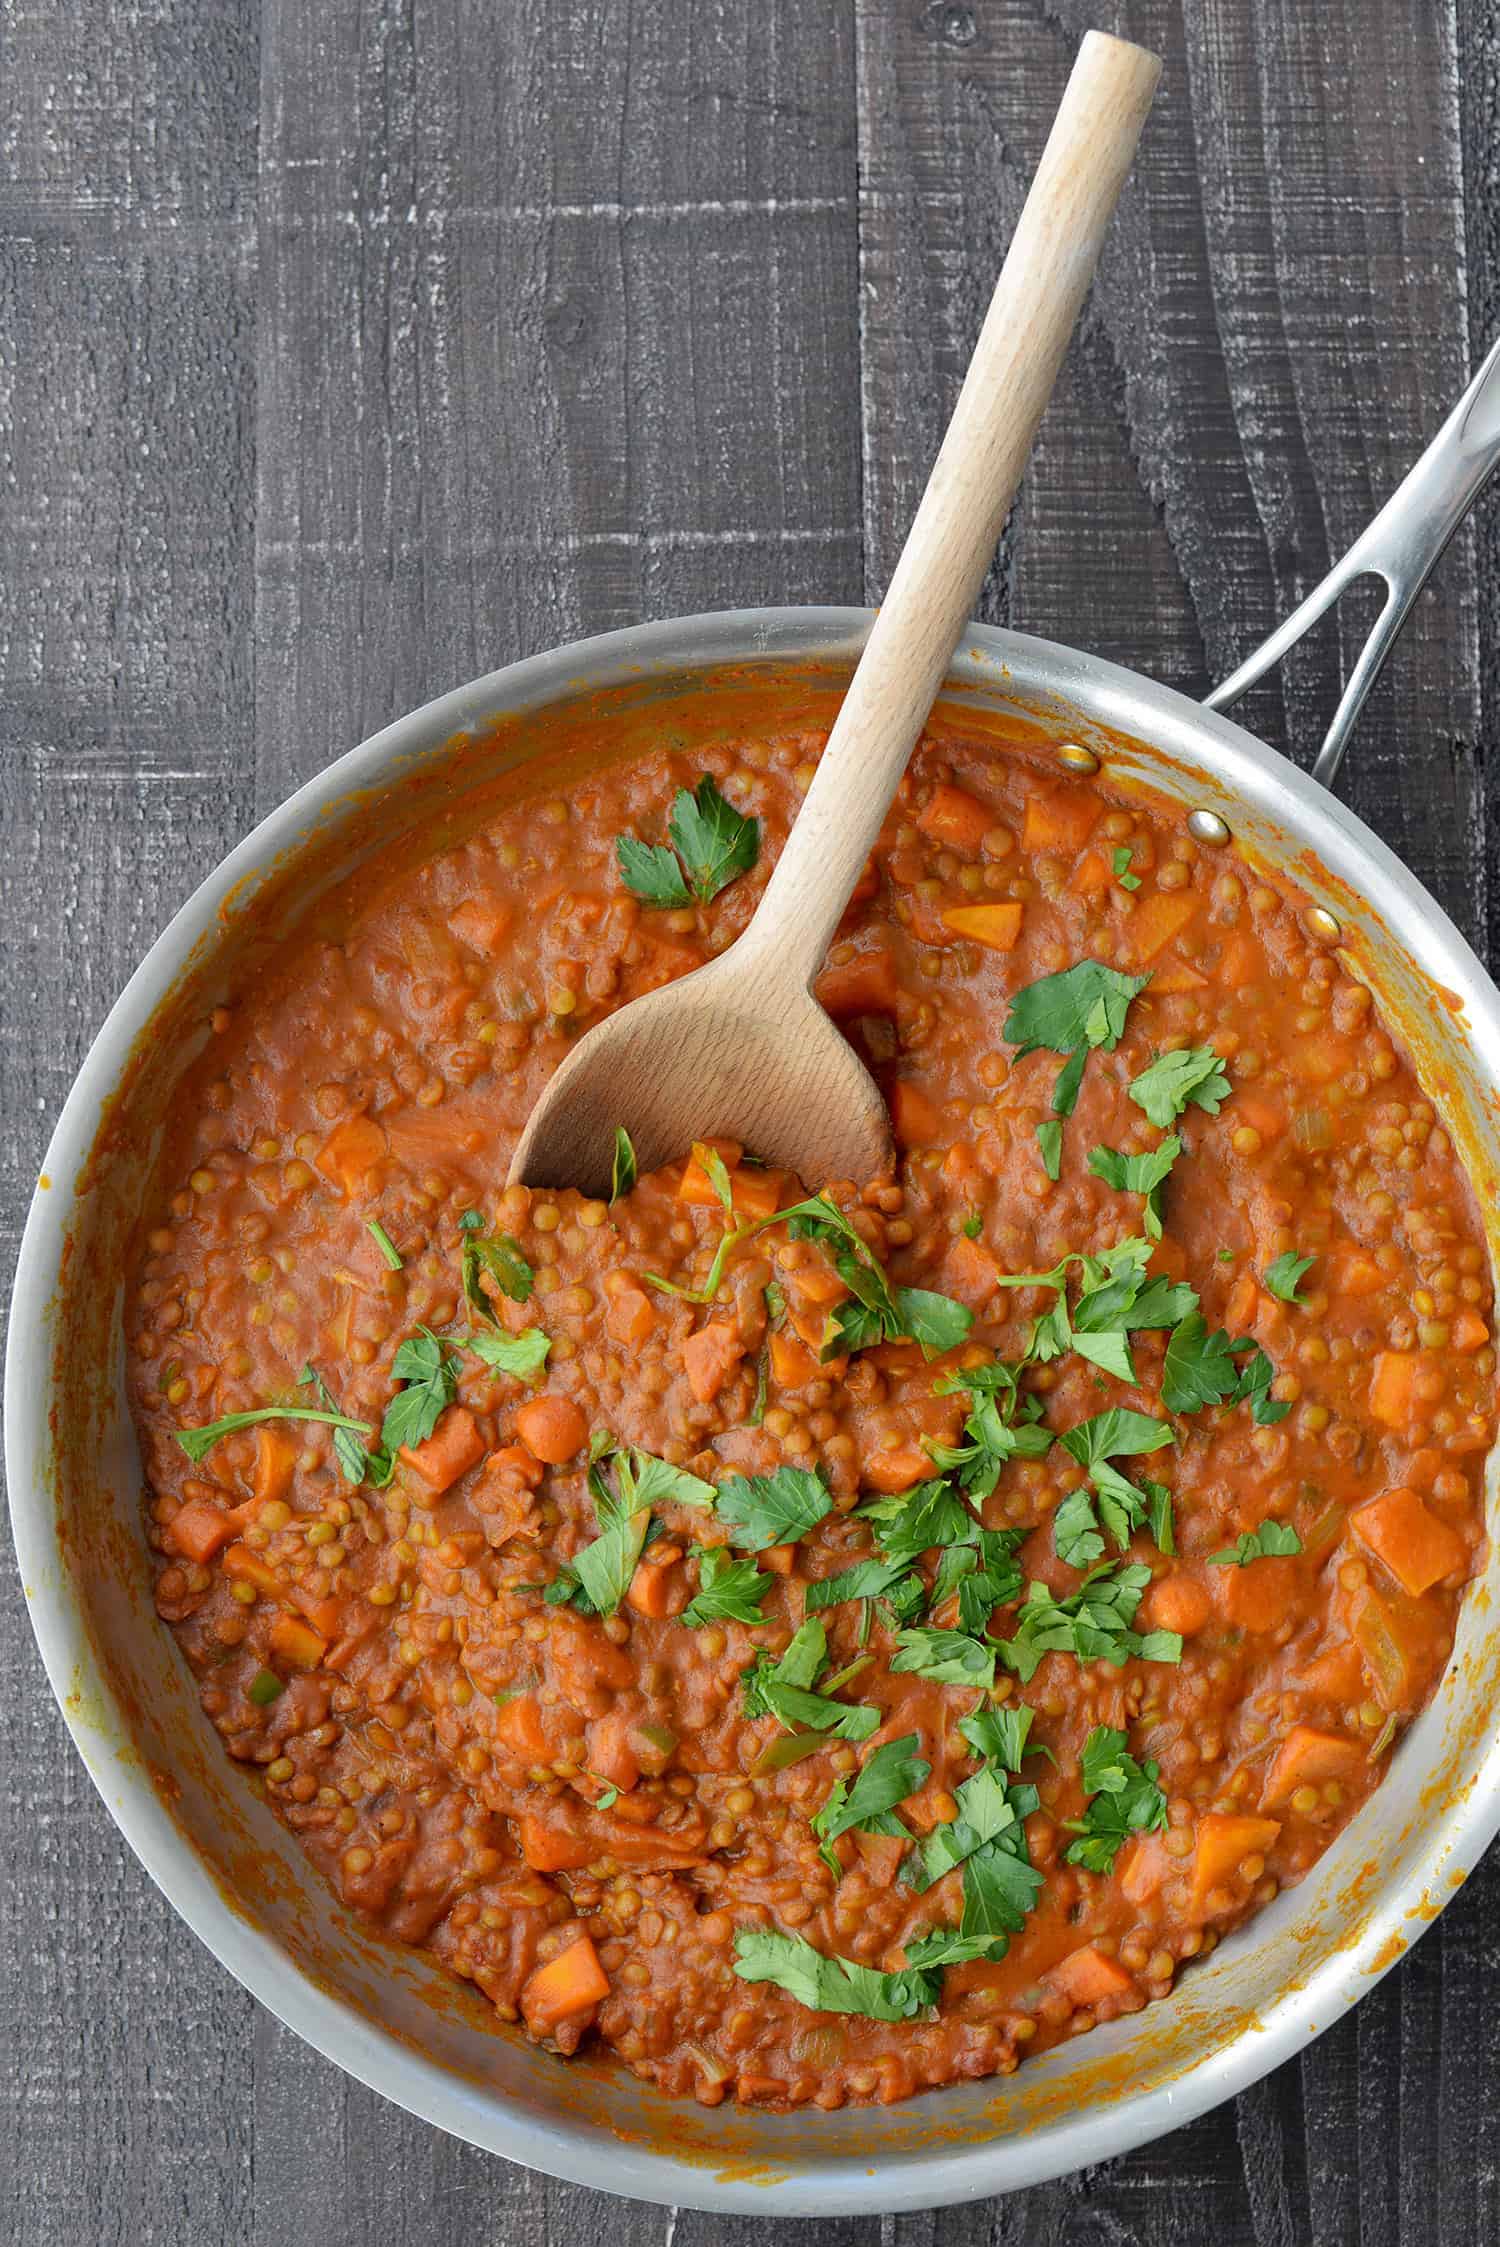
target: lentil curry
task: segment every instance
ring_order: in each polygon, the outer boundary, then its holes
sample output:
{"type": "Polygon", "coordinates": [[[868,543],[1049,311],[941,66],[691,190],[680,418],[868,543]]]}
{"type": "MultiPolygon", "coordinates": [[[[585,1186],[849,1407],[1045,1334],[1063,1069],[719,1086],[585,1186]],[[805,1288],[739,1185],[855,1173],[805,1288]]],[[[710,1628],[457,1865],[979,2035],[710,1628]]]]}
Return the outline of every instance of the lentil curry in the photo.
{"type": "Polygon", "coordinates": [[[1306,1871],[1370,1791],[1440,1674],[1483,1538],[1480,1471],[1495,1428],[1489,1273],[1469,1190],[1443,1126],[1364,988],[1309,927],[1297,896],[1187,837],[1169,811],[954,731],[924,739],[817,987],[888,1092],[900,1164],[877,1183],[790,1179],[722,1141],[640,1179],[623,1130],[610,1202],[500,1185],[538,1089],[589,1022],[723,950],[747,921],[825,738],[799,726],[594,771],[561,797],[494,808],[465,840],[360,888],[335,934],[294,941],[225,1009],[177,1101],[126,1310],[159,1608],[195,1672],[205,1714],[352,1910],[478,1985],[503,2019],[567,2055],[592,2036],[669,2094],[831,2108],[989,2074],[1168,1992],[1180,1968],[1306,1871]]]}

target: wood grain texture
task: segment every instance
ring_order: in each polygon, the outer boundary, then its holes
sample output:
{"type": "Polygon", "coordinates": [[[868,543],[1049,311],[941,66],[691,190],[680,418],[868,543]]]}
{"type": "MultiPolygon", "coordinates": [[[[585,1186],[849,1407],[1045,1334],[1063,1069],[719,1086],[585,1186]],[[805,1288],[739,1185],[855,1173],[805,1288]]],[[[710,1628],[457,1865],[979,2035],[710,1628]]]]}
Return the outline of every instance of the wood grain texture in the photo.
{"type": "MultiPolygon", "coordinates": [[[[1079,32],[1092,20],[1162,52],[1167,75],[1090,309],[984,595],[985,614],[1112,654],[1201,691],[1312,583],[1430,433],[1500,316],[1500,6],[1493,0],[534,0],[0,0],[0,1234],[11,1255],[49,1122],[108,1003],[170,910],[256,814],[371,728],[441,687],[569,635],[700,607],[878,595],[937,442],[1079,32]]],[[[402,2116],[291,2039],[188,1938],[125,1852],[53,1713],[8,1561],[0,1596],[0,2239],[27,2247],[758,2247],[773,2226],[636,2207],[509,2169],[402,2116]]],[[[842,2247],[1461,2247],[1500,2240],[1500,1867],[1489,1863],[1360,2011],[1234,2105],[1120,2161],[1000,2203],[820,2227],[842,2247]]],[[[1500,939],[1500,822],[1492,818],[1500,635],[1500,510],[1492,505],[1446,560],[1358,734],[1347,790],[1479,940],[1500,939]]],[[[1309,757],[1333,698],[1340,645],[1327,633],[1249,711],[1266,735],[1309,757]]]]}

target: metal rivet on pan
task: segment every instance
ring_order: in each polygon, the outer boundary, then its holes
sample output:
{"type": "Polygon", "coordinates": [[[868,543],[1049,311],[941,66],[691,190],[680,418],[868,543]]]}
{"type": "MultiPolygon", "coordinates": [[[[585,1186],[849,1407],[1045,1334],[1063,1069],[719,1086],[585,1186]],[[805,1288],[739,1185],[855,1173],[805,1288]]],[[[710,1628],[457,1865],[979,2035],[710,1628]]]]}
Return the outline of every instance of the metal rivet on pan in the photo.
{"type": "Polygon", "coordinates": [[[1203,808],[1197,808],[1189,812],[1186,823],[1189,834],[1200,843],[1216,847],[1226,845],[1230,839],[1230,829],[1222,817],[1213,811],[1203,808]]]}
{"type": "Polygon", "coordinates": [[[1083,746],[1071,743],[1064,743],[1057,746],[1056,753],[1058,761],[1070,769],[1083,774],[1092,774],[1098,770],[1100,761],[1095,753],[1083,746]]]}
{"type": "Polygon", "coordinates": [[[1309,908],[1304,918],[1304,924],[1309,934],[1321,940],[1332,942],[1338,941],[1342,934],[1341,923],[1332,913],[1321,907],[1315,906],[1309,908]]]}

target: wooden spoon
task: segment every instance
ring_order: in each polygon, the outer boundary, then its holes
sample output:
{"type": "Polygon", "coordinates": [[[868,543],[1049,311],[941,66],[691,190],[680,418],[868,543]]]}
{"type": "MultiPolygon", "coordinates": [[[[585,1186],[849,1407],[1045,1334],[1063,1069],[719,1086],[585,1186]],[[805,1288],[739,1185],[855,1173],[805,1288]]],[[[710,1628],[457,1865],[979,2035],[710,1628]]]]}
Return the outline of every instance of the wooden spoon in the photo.
{"type": "Polygon", "coordinates": [[[863,1182],[890,1169],[892,1150],[888,1112],[873,1078],[811,995],[811,985],[880,829],[980,588],[1090,280],[1159,76],[1159,60],[1141,48],[1092,31],[1084,40],[1012,241],[947,433],[888,589],[801,810],[750,924],[732,948],[701,969],[630,1004],[589,1031],[544,1089],[514,1153],[508,1181],[608,1192],[616,1126],[628,1128],[643,1172],[710,1136],[729,1137],[814,1186],[836,1179],[863,1182]]]}

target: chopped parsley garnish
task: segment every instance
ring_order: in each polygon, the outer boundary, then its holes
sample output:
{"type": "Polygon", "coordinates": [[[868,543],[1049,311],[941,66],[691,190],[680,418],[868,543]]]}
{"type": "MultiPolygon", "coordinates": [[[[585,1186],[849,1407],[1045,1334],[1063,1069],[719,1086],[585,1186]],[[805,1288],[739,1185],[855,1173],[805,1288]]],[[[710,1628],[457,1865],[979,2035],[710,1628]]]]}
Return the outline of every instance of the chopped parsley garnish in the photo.
{"type": "Polygon", "coordinates": [[[959,1731],[978,1758],[998,1764],[1004,1771],[1017,1772],[1027,1753],[1051,1754],[1045,1747],[1030,1742],[1029,1735],[1036,1712],[1024,1702],[1001,1708],[982,1708],[960,1722],[959,1731]]]}
{"type": "Polygon", "coordinates": [[[614,1614],[627,1592],[636,1567],[653,1530],[652,1507],[664,1501],[703,1509],[713,1503],[714,1486],[658,1457],[634,1450],[611,1451],[606,1437],[602,1451],[591,1450],[587,1479],[601,1533],[564,1566],[542,1596],[548,1605],[572,1604],[585,1614],[614,1614]],[[612,1491],[602,1471],[605,1461],[612,1465],[616,1486],[612,1491]]]}
{"type": "Polygon", "coordinates": [[[937,1394],[966,1393],[972,1404],[957,1446],[930,1443],[928,1449],[941,1472],[953,1475],[976,1507],[995,1490],[1003,1466],[1013,1458],[1039,1459],[1045,1455],[1052,1441],[1051,1431],[1040,1424],[1041,1403],[1037,1398],[1020,1399],[1017,1368],[998,1360],[988,1366],[973,1368],[940,1378],[934,1387],[937,1394]]]}
{"type": "Polygon", "coordinates": [[[1162,1191],[1165,1181],[1182,1149],[1182,1142],[1176,1136],[1168,1136],[1155,1149],[1145,1153],[1129,1154],[1102,1147],[1093,1150],[1088,1159],[1089,1171],[1115,1190],[1141,1193],[1147,1198],[1143,1221],[1147,1236],[1155,1242],[1162,1238],[1162,1191]]]}
{"type": "Polygon", "coordinates": [[[890,2023],[911,2019],[935,2003],[941,1986],[936,1966],[886,1973],[838,1956],[822,1955],[804,1938],[772,1931],[744,1930],[735,1937],[735,1974],[744,1981],[775,1983],[810,2010],[855,2015],[890,2023]]]}
{"type": "Polygon", "coordinates": [[[693,1142],[691,1150],[692,1159],[704,1173],[727,1222],[731,1227],[735,1221],[733,1189],[727,1166],[716,1148],[705,1142],[693,1142]]]}
{"type": "Polygon", "coordinates": [[[630,1193],[636,1184],[638,1175],[636,1154],[628,1130],[616,1126],[609,1200],[612,1204],[630,1193]]]}
{"type": "Polygon", "coordinates": [[[1220,1549],[1209,1556],[1211,1565],[1245,1567],[1258,1558],[1292,1556],[1304,1550],[1299,1534],[1293,1526],[1268,1518],[1255,1529],[1240,1535],[1233,1546],[1220,1549]]]}
{"type": "MultiPolygon", "coordinates": [[[[821,1621],[814,1617],[804,1621],[779,1659],[760,1651],[741,1677],[746,1718],[772,1716],[787,1732],[801,1727],[856,1742],[870,1738],[882,1719],[877,1707],[840,1701],[815,1687],[827,1665],[827,1632],[821,1621]]],[[[853,1672],[844,1672],[829,1685],[844,1683],[853,1672]]]]}
{"type": "Polygon", "coordinates": [[[796,1542],[828,1514],[834,1501],[816,1472],[784,1465],[768,1476],[732,1477],[719,1484],[715,1499],[718,1518],[730,1528],[730,1542],[743,1551],[757,1552],[773,1546],[796,1542]]]}
{"type": "Polygon", "coordinates": [[[1045,1173],[1054,1182],[1060,1178],[1062,1135],[1062,1123],[1053,1117],[1036,1125],[1036,1137],[1045,1173]]]}
{"type": "Polygon", "coordinates": [[[372,1218],[366,1221],[366,1228],[372,1236],[388,1268],[393,1271],[403,1270],[403,1260],[386,1230],[378,1219],[372,1218]]]}
{"type": "Polygon", "coordinates": [[[293,1406],[271,1406],[233,1413],[199,1427],[175,1431],[176,1439],[191,1461],[198,1463],[223,1436],[263,1422],[284,1420],[320,1422],[362,1437],[374,1433],[371,1424],[344,1417],[335,1411],[293,1406]]]}
{"type": "Polygon", "coordinates": [[[1073,1253],[1048,1272],[1001,1276],[1001,1287],[1044,1286],[1057,1290],[1058,1302],[1035,1324],[1027,1356],[1045,1363],[1071,1349],[1105,1371],[1133,1383],[1136,1377],[1127,1337],[1134,1331],[1172,1327],[1197,1307],[1197,1295],[1188,1285],[1145,1276],[1152,1243],[1133,1236],[1097,1256],[1073,1253]],[[1065,1292],[1068,1273],[1075,1263],[1080,1269],[1080,1288],[1076,1304],[1070,1315],[1065,1292]]]}
{"type": "Polygon", "coordinates": [[[897,1633],[897,1650],[889,1661],[892,1673],[913,1673],[933,1682],[987,1688],[994,1684],[994,1648],[965,1633],[925,1627],[903,1629],[897,1633]]]}
{"type": "Polygon", "coordinates": [[[832,1844],[851,1829],[911,1840],[908,1828],[894,1815],[895,1807],[921,1788],[930,1774],[930,1764],[916,1753],[920,1743],[917,1734],[909,1734],[876,1748],[853,1779],[841,1775],[810,1823],[821,1844],[820,1853],[837,1878],[842,1869],[832,1844]]]}
{"type": "Polygon", "coordinates": [[[805,1594],[805,1608],[810,1614],[855,1600],[871,1599],[884,1596],[903,1578],[907,1570],[906,1562],[866,1558],[837,1574],[810,1584],[805,1594]]]}
{"type": "Polygon", "coordinates": [[[1115,1569],[1096,1568],[1077,1591],[1059,1600],[1041,1581],[1031,1581],[1017,1615],[1014,1636],[995,1645],[1001,1661],[1026,1684],[1047,1652],[1065,1652],[1084,1662],[1102,1658],[1118,1668],[1131,1658],[1173,1663],[1181,1660],[1181,1635],[1161,1630],[1140,1634],[1131,1627],[1141,1598],[1152,1577],[1149,1567],[1135,1562],[1115,1569]]]}
{"type": "Polygon", "coordinates": [[[1256,1425],[1272,1426],[1285,1417],[1292,1407],[1269,1396],[1276,1371],[1270,1359],[1247,1338],[1233,1340],[1221,1329],[1210,1333],[1200,1311],[1195,1311],[1175,1329],[1164,1358],[1162,1398],[1171,1412],[1190,1412],[1210,1404],[1249,1402],[1256,1425]],[[1242,1366],[1236,1365],[1236,1357],[1249,1350],[1253,1353],[1242,1366]]]}
{"type": "Polygon", "coordinates": [[[1303,1300],[1299,1292],[1301,1281],[1317,1259],[1310,1257],[1299,1257],[1292,1251],[1287,1251],[1277,1257],[1266,1269],[1263,1276],[1268,1290],[1279,1299],[1290,1304],[1300,1305],[1303,1300]]]}
{"type": "Polygon", "coordinates": [[[772,1581],[751,1558],[734,1559],[721,1548],[703,1548],[699,1554],[699,1589],[681,1617],[683,1623],[693,1628],[731,1619],[753,1625],[761,1621],[761,1606],[772,1581]]]}
{"type": "Polygon", "coordinates": [[[1112,853],[1112,869],[1114,877],[1119,886],[1129,892],[1137,891],[1141,885],[1141,878],[1130,871],[1133,852],[1130,845],[1120,845],[1112,853]]]}
{"type": "Polygon", "coordinates": [[[613,1451],[612,1464],[622,1500],[632,1508],[670,1503],[698,1509],[712,1507],[716,1496],[715,1485],[660,1457],[634,1449],[613,1451]]]}
{"type": "Polygon", "coordinates": [[[1022,1055],[1041,1048],[1068,1055],[1097,1046],[1112,1051],[1123,1034],[1129,1005],[1149,980],[1149,976],[1131,977],[1094,960],[1084,960],[1072,968],[1039,980],[1015,993],[1002,1034],[1006,1042],[1019,1047],[1022,1055]]]}
{"type": "Polygon", "coordinates": [[[825,1358],[863,1349],[884,1341],[912,1339],[931,1357],[961,1345],[973,1325],[973,1312],[953,1299],[929,1290],[890,1287],[884,1270],[848,1217],[829,1197],[820,1195],[796,1204],[764,1222],[785,1223],[791,1239],[816,1239],[831,1250],[838,1275],[850,1290],[851,1300],[837,1306],[831,1315],[822,1353],[825,1358]]]}
{"type": "Polygon", "coordinates": [[[393,1378],[404,1385],[394,1394],[384,1413],[380,1438],[382,1447],[393,1456],[403,1448],[415,1448],[428,1439],[446,1407],[454,1401],[457,1387],[457,1363],[443,1342],[426,1327],[403,1341],[396,1353],[391,1368],[393,1378]]]}
{"type": "Polygon", "coordinates": [[[1207,1047],[1184,1049],[1163,1054],[1129,1084],[1129,1097],[1159,1129],[1167,1130],[1190,1103],[1215,1116],[1232,1089],[1218,1054],[1207,1047]]]}
{"type": "Polygon", "coordinates": [[[1099,1874],[1111,1873],[1120,1847],[1131,1833],[1164,1830],[1168,1826],[1166,1798],[1158,1783],[1159,1767],[1155,1760],[1140,1764],[1128,1751],[1125,1731],[1101,1725],[1091,1732],[1082,1751],[1081,1769],[1084,1792],[1089,1798],[1082,1819],[1069,1822],[1077,1837],[1066,1850],[1067,1862],[1099,1874]]]}
{"type": "Polygon", "coordinates": [[[493,1370],[527,1380],[532,1379],[545,1368],[551,1345],[550,1339],[542,1329],[530,1327],[513,1336],[499,1332],[469,1335],[463,1345],[493,1370]]]}
{"type": "MultiPolygon", "coordinates": [[[[336,1425],[333,1440],[334,1453],[345,1479],[356,1487],[367,1481],[381,1489],[388,1484],[394,1471],[394,1460],[389,1450],[380,1444],[370,1449],[351,1426],[336,1425]]],[[[337,1403],[327,1383],[311,1364],[306,1363],[299,1376],[299,1385],[312,1387],[322,1403],[332,1413],[337,1414],[337,1403]]]]}
{"type": "Polygon", "coordinates": [[[507,1233],[484,1236],[477,1214],[469,1211],[461,1221],[461,1276],[464,1298],[470,1309],[492,1326],[498,1323],[493,1305],[481,1281],[481,1275],[488,1275],[506,1298],[518,1304],[527,1303],[533,1290],[533,1273],[517,1241],[507,1233]]]}
{"type": "MultiPolygon", "coordinates": [[[[1169,1424],[1126,1408],[1114,1408],[1076,1425],[1058,1438],[1063,1448],[1089,1472],[1099,1510],[1098,1520],[1088,1490],[1075,1491],[1062,1501],[1054,1518],[1054,1547],[1065,1564],[1085,1569],[1101,1558],[1103,1546],[1097,1534],[1100,1519],[1119,1550],[1126,1549],[1132,1530],[1145,1524],[1160,1507],[1148,1506],[1147,1496],[1110,1462],[1117,1457],[1146,1455],[1175,1441],[1169,1424]]],[[[1165,1503],[1170,1526],[1170,1498],[1165,1503]]]]}
{"type": "Polygon", "coordinates": [[[1018,1865],[1024,1865],[1029,1899],[1021,1908],[1022,1919],[1042,1886],[1042,1876],[1030,1867],[1020,1829],[1022,1820],[1039,1806],[1035,1789],[1029,1786],[1010,1788],[1000,1770],[988,1763],[954,1790],[959,1813],[957,1819],[934,1827],[919,1852],[919,1867],[912,1884],[923,1891],[986,1845],[1009,1833],[1019,1844],[1018,1865]]]}
{"type": "Polygon", "coordinates": [[[676,794],[666,830],[673,848],[646,844],[630,834],[616,837],[616,856],[625,885],[646,904],[661,907],[680,907],[711,902],[728,884],[755,865],[759,849],[759,822],[738,812],[723,796],[711,777],[703,775],[695,790],[679,789],[676,794]]]}

